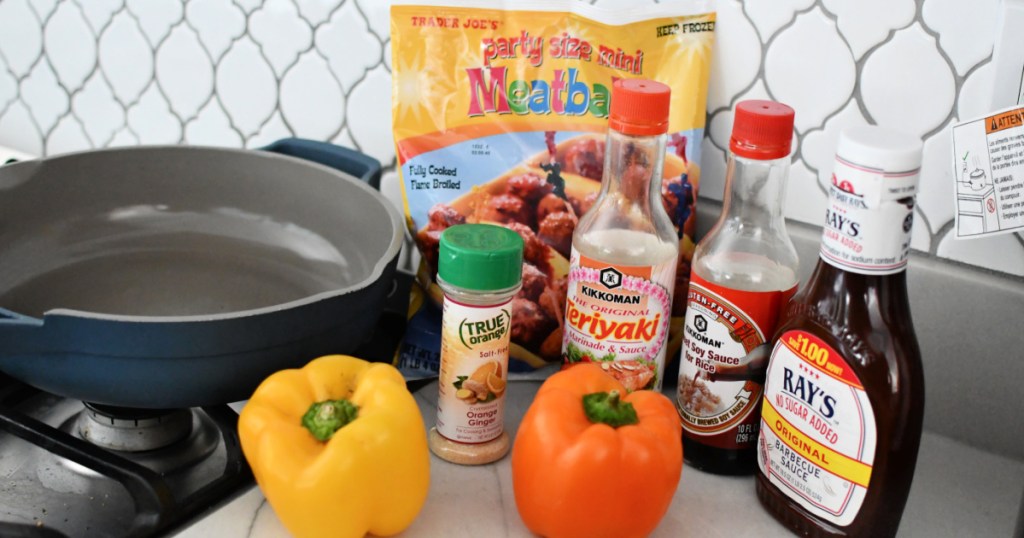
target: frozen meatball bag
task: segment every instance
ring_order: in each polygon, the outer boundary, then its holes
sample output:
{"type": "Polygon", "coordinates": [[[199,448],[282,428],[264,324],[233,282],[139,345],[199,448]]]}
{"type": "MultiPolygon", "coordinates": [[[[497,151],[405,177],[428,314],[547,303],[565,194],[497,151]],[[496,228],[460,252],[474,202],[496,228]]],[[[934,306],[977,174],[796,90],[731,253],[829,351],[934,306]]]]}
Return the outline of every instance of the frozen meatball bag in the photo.
{"type": "Polygon", "coordinates": [[[503,2],[443,1],[396,2],[390,11],[393,81],[393,126],[407,222],[423,258],[417,278],[437,304],[443,297],[435,282],[440,234],[448,227],[464,223],[492,223],[510,228],[525,240],[522,288],[512,303],[510,371],[528,371],[561,360],[569,249],[575,225],[597,197],[604,166],[605,138],[612,82],[619,78],[650,78],[666,84],[672,89],[668,144],[662,180],[662,200],[678,231],[680,250],[668,357],[678,356],[694,241],[695,205],[700,177],[700,146],[704,134],[706,97],[715,24],[712,2],[705,0],[675,0],[610,10],[573,0],[503,2]]]}

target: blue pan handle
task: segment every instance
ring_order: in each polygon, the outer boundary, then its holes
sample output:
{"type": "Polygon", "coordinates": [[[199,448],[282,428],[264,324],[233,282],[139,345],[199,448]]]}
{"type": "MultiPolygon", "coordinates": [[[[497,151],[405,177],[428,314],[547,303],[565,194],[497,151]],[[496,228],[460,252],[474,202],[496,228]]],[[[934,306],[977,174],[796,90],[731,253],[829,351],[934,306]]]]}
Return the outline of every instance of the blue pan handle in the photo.
{"type": "Polygon", "coordinates": [[[382,168],[380,162],[374,158],[354,150],[324,142],[298,138],[285,138],[277,141],[261,149],[267,151],[283,154],[308,160],[331,167],[351,175],[366,183],[379,191],[382,168]]]}

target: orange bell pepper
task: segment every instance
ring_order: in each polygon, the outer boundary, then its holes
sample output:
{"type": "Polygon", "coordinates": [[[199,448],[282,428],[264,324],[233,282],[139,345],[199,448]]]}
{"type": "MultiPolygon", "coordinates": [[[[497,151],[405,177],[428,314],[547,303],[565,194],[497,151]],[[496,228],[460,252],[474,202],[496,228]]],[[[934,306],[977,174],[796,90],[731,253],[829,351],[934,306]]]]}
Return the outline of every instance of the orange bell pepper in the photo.
{"type": "Polygon", "coordinates": [[[649,534],[665,514],[676,490],[682,471],[681,425],[675,406],[662,394],[645,390],[628,393],[623,385],[593,364],[579,364],[552,376],[542,385],[519,427],[512,453],[512,477],[517,508],[526,526],[533,532],[549,538],[643,537],[649,534]]]}

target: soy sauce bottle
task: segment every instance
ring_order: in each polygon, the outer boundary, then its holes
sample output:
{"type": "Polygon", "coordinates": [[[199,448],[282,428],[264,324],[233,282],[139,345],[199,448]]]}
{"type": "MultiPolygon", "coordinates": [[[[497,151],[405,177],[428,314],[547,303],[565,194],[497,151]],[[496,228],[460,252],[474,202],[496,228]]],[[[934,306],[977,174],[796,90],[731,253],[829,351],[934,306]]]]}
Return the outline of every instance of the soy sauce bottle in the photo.
{"type": "Polygon", "coordinates": [[[685,463],[704,471],[719,474],[753,474],[756,469],[755,449],[764,376],[772,337],[784,307],[797,290],[798,256],[785,228],[783,203],[789,171],[794,112],[788,105],[772,101],[750,100],[736,106],[729,156],[722,215],[696,247],[692,263],[678,379],[677,407],[682,421],[685,463]]]}
{"type": "Polygon", "coordinates": [[[806,287],[789,303],[775,338],[766,378],[758,452],[757,494],[762,504],[782,523],[802,536],[895,536],[911,485],[922,431],[924,384],[921,360],[908,303],[906,272],[922,147],[918,138],[878,127],[847,128],[840,136],[818,263],[806,287]]]}

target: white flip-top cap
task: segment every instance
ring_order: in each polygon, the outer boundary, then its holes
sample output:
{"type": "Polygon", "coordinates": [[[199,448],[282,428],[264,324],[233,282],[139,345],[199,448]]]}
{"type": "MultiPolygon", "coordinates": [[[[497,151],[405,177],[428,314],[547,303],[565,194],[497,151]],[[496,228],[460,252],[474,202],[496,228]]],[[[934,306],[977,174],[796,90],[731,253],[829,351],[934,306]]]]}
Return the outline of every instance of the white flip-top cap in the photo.
{"type": "Polygon", "coordinates": [[[837,157],[855,166],[877,170],[887,174],[896,174],[915,171],[921,168],[923,144],[919,138],[899,131],[876,126],[859,126],[842,129],[837,148],[837,157]]]}

